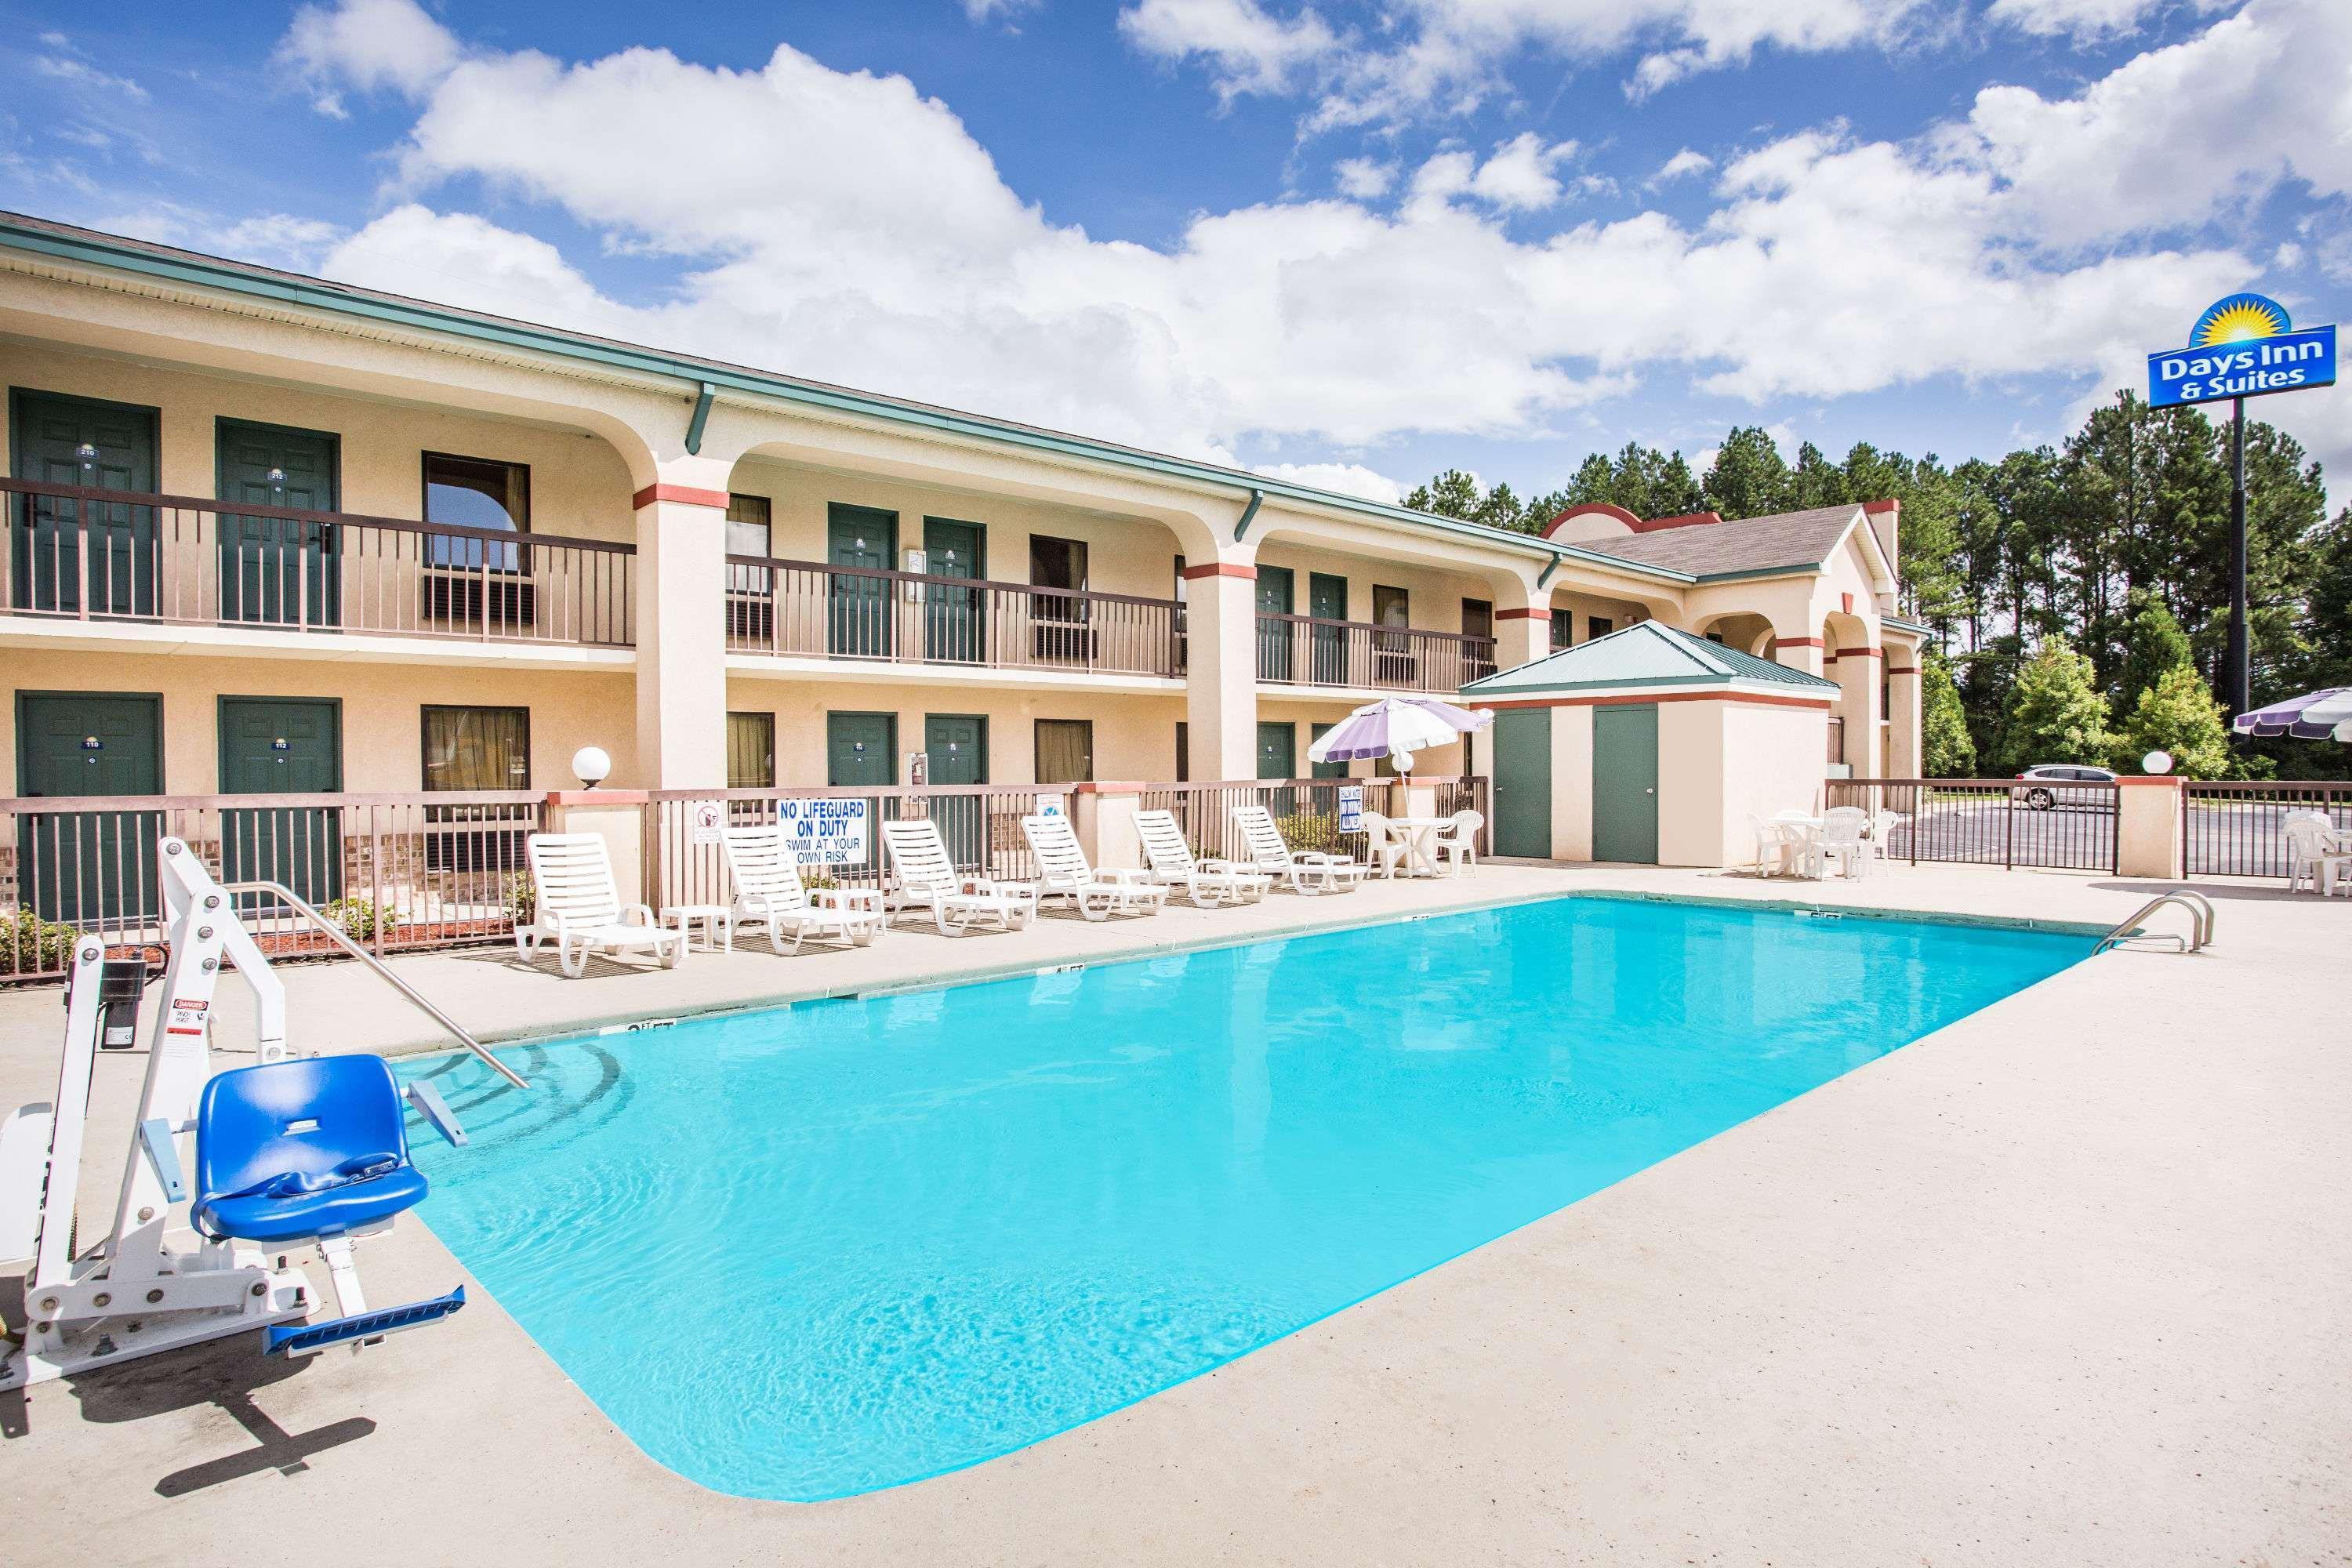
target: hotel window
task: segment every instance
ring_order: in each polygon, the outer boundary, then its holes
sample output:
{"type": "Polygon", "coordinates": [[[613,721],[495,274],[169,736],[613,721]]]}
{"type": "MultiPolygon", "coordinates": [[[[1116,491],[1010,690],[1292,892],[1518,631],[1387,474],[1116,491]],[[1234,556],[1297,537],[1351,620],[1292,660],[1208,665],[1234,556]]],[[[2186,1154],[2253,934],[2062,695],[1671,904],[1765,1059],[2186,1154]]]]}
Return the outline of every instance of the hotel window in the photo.
{"type": "Polygon", "coordinates": [[[1190,782],[1189,736],[1189,727],[1187,721],[1178,721],[1175,727],[1175,780],[1179,783],[1190,782]]]}
{"type": "Polygon", "coordinates": [[[772,788],[775,784],[774,757],[774,714],[771,712],[730,711],[727,715],[728,787],[732,788],[772,788]]]}
{"type": "Polygon", "coordinates": [[[1471,642],[1462,647],[1463,668],[1457,679],[1463,682],[1496,673],[1493,608],[1490,601],[1465,597],[1461,603],[1462,635],[1469,638],[1483,639],[1484,643],[1471,642]]]}
{"type": "Polygon", "coordinates": [[[1613,628],[1612,621],[1608,617],[1592,616],[1588,619],[1588,641],[1610,635],[1613,628]]]}
{"type": "MultiPolygon", "coordinates": [[[[421,707],[423,789],[428,792],[478,792],[530,789],[530,722],[528,708],[427,706],[421,707]]],[[[522,814],[516,805],[483,805],[426,807],[425,848],[427,869],[465,871],[515,870],[524,866],[528,828],[505,826],[522,814]]]]}
{"type": "MultiPolygon", "coordinates": [[[[1030,543],[1030,583],[1035,586],[1084,593],[1087,578],[1087,547],[1086,542],[1033,534],[1030,543]]],[[[1055,595],[1037,595],[1033,601],[1033,614],[1040,620],[1085,621],[1085,600],[1055,595]]]]}
{"type": "Polygon", "coordinates": [[[1555,653],[1573,646],[1574,614],[1571,610],[1555,609],[1549,613],[1549,647],[1555,653]]]}
{"type": "MultiPolygon", "coordinates": [[[[423,455],[424,521],[431,524],[500,532],[524,533],[530,528],[530,472],[528,465],[427,452],[423,455]]],[[[428,536],[426,560],[430,565],[476,568],[511,573],[523,570],[520,548],[478,540],[428,536]]]]}
{"type": "MultiPolygon", "coordinates": [[[[773,608],[772,601],[772,574],[770,568],[730,563],[726,565],[728,632],[731,639],[764,642],[772,640],[773,608]]],[[[772,501],[767,496],[730,493],[725,520],[724,548],[728,556],[772,557],[772,501]]]]}
{"type": "Polygon", "coordinates": [[[1034,725],[1036,782],[1042,784],[1091,782],[1094,776],[1091,721],[1038,720],[1034,725]]]}
{"type": "Polygon", "coordinates": [[[768,557],[772,556],[772,500],[763,496],[730,493],[726,515],[725,531],[725,550],[729,555],[768,557]]]}
{"type": "Polygon", "coordinates": [[[423,787],[427,792],[454,791],[521,790],[530,788],[529,759],[530,726],[527,708],[426,706],[423,708],[423,787]]]}

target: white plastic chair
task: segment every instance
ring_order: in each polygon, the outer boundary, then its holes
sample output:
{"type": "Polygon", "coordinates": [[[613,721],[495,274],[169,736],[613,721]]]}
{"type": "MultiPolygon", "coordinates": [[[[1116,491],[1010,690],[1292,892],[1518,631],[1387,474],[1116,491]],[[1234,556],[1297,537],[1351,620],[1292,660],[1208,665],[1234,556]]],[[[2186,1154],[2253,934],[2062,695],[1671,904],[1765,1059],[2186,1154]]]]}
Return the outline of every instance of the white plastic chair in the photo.
{"type": "Polygon", "coordinates": [[[1815,852],[1817,865],[1824,875],[1828,863],[1835,862],[1842,875],[1857,879],[1867,877],[1874,848],[1864,835],[1870,820],[1868,812],[1855,806],[1832,807],[1825,813],[1822,835],[1815,852]]]}
{"type": "Polygon", "coordinates": [[[801,879],[797,858],[779,826],[730,827],[724,830],[722,847],[735,897],[729,917],[730,922],[762,926],[774,950],[784,952],[784,932],[791,931],[791,952],[797,953],[809,934],[866,947],[887,928],[880,893],[866,890],[820,889],[813,898],[801,879]]]}
{"type": "Polygon", "coordinates": [[[1196,859],[1171,811],[1139,811],[1135,822],[1148,864],[1148,875],[1155,881],[1172,888],[1181,888],[1195,907],[1208,908],[1229,902],[1256,901],[1271,888],[1272,878],[1266,874],[1228,860],[1196,859]]]}
{"type": "Polygon", "coordinates": [[[1020,825],[1039,867],[1038,900],[1067,899],[1090,921],[1101,921],[1112,914],[1157,914],[1166,900],[1167,889],[1139,868],[1110,868],[1098,872],[1089,865],[1068,817],[1059,814],[1024,816],[1020,825]]]}
{"type": "Polygon", "coordinates": [[[1261,804],[1235,805],[1232,809],[1233,820],[1241,829],[1254,866],[1280,880],[1286,880],[1295,892],[1307,896],[1357,889],[1369,868],[1344,858],[1319,852],[1293,852],[1283,838],[1268,809],[1261,804]]]}
{"type": "Polygon", "coordinates": [[[1760,818],[1751,814],[1749,819],[1757,841],[1756,874],[1761,878],[1799,871],[1804,857],[1807,835],[1795,824],[1760,818]]]}
{"type": "Polygon", "coordinates": [[[1449,826],[1439,831],[1433,839],[1433,854],[1442,867],[1450,863],[1454,873],[1474,868],[1477,858],[1477,836],[1486,824],[1483,815],[1471,809],[1454,813],[1449,826]]]}
{"type": "Polygon", "coordinates": [[[1402,837],[1393,831],[1385,814],[1362,811],[1360,819],[1367,838],[1367,848],[1372,858],[1370,873],[1385,878],[1394,878],[1409,871],[1412,847],[1402,837]]]}
{"type": "Polygon", "coordinates": [[[686,932],[660,926],[647,904],[622,904],[604,838],[599,834],[531,834],[527,840],[527,858],[534,887],[535,904],[532,921],[516,923],[515,938],[519,954],[527,962],[534,962],[541,943],[553,940],[563,974],[580,978],[592,952],[651,950],[665,968],[676,968],[686,952],[686,932]]]}
{"type": "Polygon", "coordinates": [[[2330,816],[2317,811],[2295,811],[2284,816],[2281,826],[2288,858],[2288,890],[2297,890],[2307,879],[2320,896],[2332,897],[2339,881],[2352,887],[2352,847],[2343,847],[2330,816]]]}
{"type": "Polygon", "coordinates": [[[886,850],[897,877],[897,885],[886,896],[887,916],[908,908],[929,910],[942,935],[963,932],[976,921],[985,921],[1006,931],[1026,926],[1035,918],[1037,889],[1030,884],[965,876],[958,872],[933,820],[922,818],[884,823],[882,829],[886,850]]]}

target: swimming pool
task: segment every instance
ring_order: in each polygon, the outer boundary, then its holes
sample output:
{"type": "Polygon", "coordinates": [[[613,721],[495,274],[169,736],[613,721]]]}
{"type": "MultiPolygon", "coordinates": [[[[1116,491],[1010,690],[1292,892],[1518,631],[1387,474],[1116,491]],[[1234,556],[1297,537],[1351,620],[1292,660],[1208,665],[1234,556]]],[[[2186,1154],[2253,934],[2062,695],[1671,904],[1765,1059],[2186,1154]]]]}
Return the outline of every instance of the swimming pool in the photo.
{"type": "Polygon", "coordinates": [[[465,1057],[406,1063],[404,1077],[432,1076],[473,1133],[466,1150],[416,1141],[434,1187],[421,1215],[569,1374],[652,1458],[705,1486],[742,1496],[813,1501],[898,1484],[1006,1453],[1193,1376],[1619,1180],[2087,956],[2091,938],[2049,932],[1591,896],[941,989],[688,1021],[664,1030],[512,1049],[534,1087],[513,1092],[465,1057]]]}

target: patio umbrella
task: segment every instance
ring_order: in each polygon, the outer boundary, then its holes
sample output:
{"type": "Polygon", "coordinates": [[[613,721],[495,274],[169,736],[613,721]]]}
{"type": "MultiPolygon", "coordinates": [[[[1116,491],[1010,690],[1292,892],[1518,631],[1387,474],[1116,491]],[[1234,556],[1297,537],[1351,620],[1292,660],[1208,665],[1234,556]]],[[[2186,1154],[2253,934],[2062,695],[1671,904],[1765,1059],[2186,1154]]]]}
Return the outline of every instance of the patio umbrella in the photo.
{"type": "Polygon", "coordinates": [[[2352,687],[2319,689],[2236,716],[2232,726],[2238,732],[2269,736],[2284,734],[2298,738],[2352,740],[2352,687]]]}
{"type": "Polygon", "coordinates": [[[1410,772],[1414,751],[1450,742],[1462,733],[1486,727],[1495,718],[1491,710],[1466,710],[1434,698],[1391,698],[1367,704],[1328,731],[1309,747],[1309,759],[1318,763],[1391,757],[1399,772],[1410,772]]]}

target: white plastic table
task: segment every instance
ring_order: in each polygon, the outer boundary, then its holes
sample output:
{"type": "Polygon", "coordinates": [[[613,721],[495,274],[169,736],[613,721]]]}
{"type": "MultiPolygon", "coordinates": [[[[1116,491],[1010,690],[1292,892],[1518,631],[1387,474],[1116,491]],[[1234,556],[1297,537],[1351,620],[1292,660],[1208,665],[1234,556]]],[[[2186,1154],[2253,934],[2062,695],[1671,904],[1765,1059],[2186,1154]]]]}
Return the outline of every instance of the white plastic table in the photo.
{"type": "Polygon", "coordinates": [[[1406,847],[1412,876],[1436,877],[1442,874],[1435,859],[1434,838],[1439,832],[1451,826],[1454,819],[1449,816],[1433,817],[1391,817],[1388,819],[1389,826],[1397,833],[1406,847]]]}
{"type": "Polygon", "coordinates": [[[732,912],[728,906],[713,904],[692,904],[663,907],[658,913],[663,925],[680,931],[686,949],[692,950],[696,927],[700,926],[704,951],[732,952],[732,912]]]}

